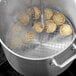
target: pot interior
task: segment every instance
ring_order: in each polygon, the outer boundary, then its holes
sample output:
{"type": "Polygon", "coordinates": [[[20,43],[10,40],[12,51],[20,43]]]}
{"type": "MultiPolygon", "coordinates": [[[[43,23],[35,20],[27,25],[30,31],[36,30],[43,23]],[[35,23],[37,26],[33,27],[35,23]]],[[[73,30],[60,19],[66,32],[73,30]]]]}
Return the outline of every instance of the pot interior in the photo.
{"type": "MultiPolygon", "coordinates": [[[[55,37],[51,40],[46,42],[46,38],[48,41],[47,35],[43,35],[45,34],[41,35],[37,34],[37,39],[31,43],[26,44],[21,47],[23,48],[18,48],[12,49],[9,44],[10,38],[14,39],[13,40],[13,44],[15,42],[19,44],[21,36],[22,36],[25,30],[27,30],[27,28],[24,29],[24,27],[22,28],[21,26],[15,25],[15,27],[19,26],[18,27],[17,29],[21,29],[23,30],[19,32],[19,37],[17,38],[13,37],[16,35],[13,36],[11,33],[12,28],[14,27],[13,24],[14,23],[16,22],[16,18],[19,14],[25,10],[26,11],[28,7],[35,6],[39,7],[40,9],[40,0],[6,0],[8,1],[2,0],[4,1],[0,2],[0,37],[1,39],[6,45],[8,47],[14,52],[22,56],[32,58],[45,58],[50,56],[52,57],[59,54],[69,47],[72,43],[74,39],[75,33],[70,37],[65,38],[61,37],[60,38],[62,39],[59,39],[59,42],[57,37],[55,37]],[[39,40],[42,39],[43,41],[42,43],[44,44],[40,44],[39,40]],[[66,42],[65,44],[63,43],[66,42]],[[31,49],[28,49],[29,48],[31,49]]],[[[76,0],[42,0],[44,4],[45,7],[49,7],[55,10],[56,11],[58,10],[64,14],[67,18],[68,23],[71,24],[74,29],[74,33],[75,32],[76,24],[76,20],[75,22],[76,16],[76,9],[75,11],[76,5],[76,0]]],[[[58,34],[57,36],[59,37],[58,34]]]]}

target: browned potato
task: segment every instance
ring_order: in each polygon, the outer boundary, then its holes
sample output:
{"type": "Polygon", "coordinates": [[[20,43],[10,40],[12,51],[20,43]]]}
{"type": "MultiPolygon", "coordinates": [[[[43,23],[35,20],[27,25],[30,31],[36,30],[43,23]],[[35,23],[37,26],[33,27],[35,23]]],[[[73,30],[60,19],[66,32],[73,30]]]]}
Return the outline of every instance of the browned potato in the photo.
{"type": "Polygon", "coordinates": [[[34,40],[35,38],[35,36],[33,32],[27,31],[29,32],[25,32],[24,38],[24,42],[30,42],[34,40]]]}
{"type": "Polygon", "coordinates": [[[46,19],[50,19],[53,15],[53,11],[49,8],[45,8],[44,13],[46,19]]]}
{"type": "Polygon", "coordinates": [[[44,30],[48,33],[53,33],[56,29],[57,26],[56,25],[53,20],[47,20],[46,23],[44,30]]]}
{"type": "Polygon", "coordinates": [[[60,34],[64,36],[68,36],[72,34],[73,31],[71,25],[67,24],[63,24],[60,28],[60,34]]]}
{"type": "Polygon", "coordinates": [[[28,25],[29,24],[30,18],[29,14],[25,13],[23,13],[19,15],[18,20],[20,24],[24,25],[28,25]]]}
{"type": "Polygon", "coordinates": [[[33,29],[35,32],[40,33],[43,31],[42,23],[40,22],[34,22],[33,29]]]}
{"type": "Polygon", "coordinates": [[[41,15],[41,10],[37,7],[33,7],[35,19],[39,19],[41,15]]]}
{"type": "Polygon", "coordinates": [[[65,16],[61,13],[57,13],[55,14],[54,14],[53,18],[54,22],[58,25],[61,25],[65,23],[65,16]]]}

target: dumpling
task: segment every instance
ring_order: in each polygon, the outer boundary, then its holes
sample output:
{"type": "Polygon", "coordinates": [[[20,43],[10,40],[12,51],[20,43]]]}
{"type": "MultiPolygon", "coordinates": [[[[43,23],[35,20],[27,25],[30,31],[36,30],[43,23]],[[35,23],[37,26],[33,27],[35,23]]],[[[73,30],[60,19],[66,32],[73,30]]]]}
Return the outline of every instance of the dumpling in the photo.
{"type": "Polygon", "coordinates": [[[56,29],[57,25],[55,24],[53,20],[48,20],[44,23],[46,24],[44,30],[48,33],[53,33],[56,29]]]}
{"type": "Polygon", "coordinates": [[[27,12],[30,17],[31,17],[34,12],[32,8],[28,8],[26,12],[27,12]]]}
{"type": "Polygon", "coordinates": [[[68,36],[72,34],[73,31],[71,25],[67,24],[63,24],[60,28],[60,34],[64,36],[68,36]]]}
{"type": "Polygon", "coordinates": [[[65,16],[61,13],[57,13],[55,14],[54,14],[53,18],[54,22],[58,25],[61,25],[65,23],[65,16]]]}
{"type": "Polygon", "coordinates": [[[49,8],[45,8],[44,11],[45,19],[50,19],[53,15],[53,11],[49,8]]]}
{"type": "Polygon", "coordinates": [[[39,8],[35,7],[33,7],[34,13],[34,15],[35,19],[39,19],[41,15],[41,10],[39,8]]]}
{"type": "Polygon", "coordinates": [[[25,44],[26,42],[30,42],[34,40],[35,38],[35,36],[33,32],[27,31],[29,32],[25,32],[24,39],[25,44]]]}
{"type": "Polygon", "coordinates": [[[11,29],[9,29],[12,34],[15,35],[19,34],[22,30],[21,26],[18,26],[21,24],[17,23],[12,23],[9,28],[11,29]]]}
{"type": "Polygon", "coordinates": [[[22,30],[21,26],[17,26],[20,24],[17,23],[15,24],[11,24],[7,33],[6,39],[8,44],[12,49],[17,48],[21,48],[23,44],[23,34],[24,36],[23,32],[23,28],[22,30]]]}
{"type": "Polygon", "coordinates": [[[9,46],[13,49],[17,48],[21,48],[23,44],[23,42],[20,38],[16,37],[15,38],[11,38],[8,44],[9,44],[9,46]]]}
{"type": "Polygon", "coordinates": [[[29,13],[28,15],[25,11],[25,13],[20,14],[18,18],[19,23],[22,25],[28,25],[30,20],[30,18],[29,13]]]}
{"type": "Polygon", "coordinates": [[[33,27],[32,27],[35,32],[40,33],[43,31],[42,23],[40,22],[34,22],[34,23],[33,27]]]}

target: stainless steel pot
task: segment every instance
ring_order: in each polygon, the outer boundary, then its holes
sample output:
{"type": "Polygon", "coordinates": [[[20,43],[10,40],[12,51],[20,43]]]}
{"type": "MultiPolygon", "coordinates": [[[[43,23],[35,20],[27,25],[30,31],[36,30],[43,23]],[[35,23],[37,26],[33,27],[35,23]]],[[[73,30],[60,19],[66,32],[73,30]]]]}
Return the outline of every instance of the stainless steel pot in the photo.
{"type": "MultiPolygon", "coordinates": [[[[75,43],[73,43],[76,38],[76,36],[75,34],[72,42],[68,48],[67,46],[67,49],[63,51],[59,51],[58,53],[55,53],[55,55],[47,57],[47,58],[36,59],[30,58],[25,57],[18,54],[9,49],[6,45],[5,40],[5,36],[7,32],[8,28],[8,26],[11,22],[13,20],[10,16],[10,14],[14,11],[17,6],[18,9],[22,9],[21,8],[20,8],[22,4],[23,6],[24,7],[23,10],[24,9],[30,5],[31,0],[1,0],[0,3],[0,41],[3,46],[4,52],[6,56],[7,60],[8,60],[12,67],[22,74],[24,75],[31,76],[35,76],[33,75],[40,76],[40,75],[44,76],[42,75],[47,76],[51,76],[49,75],[55,76],[55,75],[60,73],[65,70],[69,65],[67,65],[71,63],[69,62],[72,62],[75,58],[76,60],[76,54],[71,50],[70,50],[72,46],[73,46],[76,51],[76,47],[75,43]],[[25,4],[26,6],[25,8],[24,6],[25,4]],[[56,63],[58,62],[61,64],[56,63]],[[66,65],[67,67],[65,67],[66,65]]],[[[75,11],[76,5],[76,0],[43,0],[46,5],[46,6],[51,5],[49,6],[57,9],[63,12],[63,14],[65,14],[68,18],[69,16],[69,18],[73,24],[74,29],[76,29],[76,20],[75,22],[76,16],[76,9],[75,11]]],[[[38,3],[38,0],[33,0],[33,5],[38,5],[39,1],[38,3]]]]}

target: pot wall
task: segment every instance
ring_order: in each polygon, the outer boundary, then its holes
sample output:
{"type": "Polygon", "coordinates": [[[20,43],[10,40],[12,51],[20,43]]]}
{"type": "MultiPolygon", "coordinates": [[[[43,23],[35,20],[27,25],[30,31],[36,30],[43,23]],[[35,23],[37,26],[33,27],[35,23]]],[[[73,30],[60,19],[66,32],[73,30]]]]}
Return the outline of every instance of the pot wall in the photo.
{"type": "MultiPolygon", "coordinates": [[[[7,50],[3,47],[4,51],[5,54],[8,61],[15,70],[22,74],[26,76],[35,76],[33,75],[38,76],[53,76],[57,75],[61,73],[69,67],[71,63],[69,63],[66,67],[62,68],[62,69],[58,67],[53,64],[52,65],[52,60],[50,59],[44,60],[38,61],[40,60],[37,61],[29,60],[21,58],[17,56],[16,56],[7,50]]],[[[71,56],[73,55],[73,51],[68,49],[69,50],[67,50],[61,54],[56,57],[57,61],[57,62],[61,64],[62,63],[66,60],[71,56]]]]}

